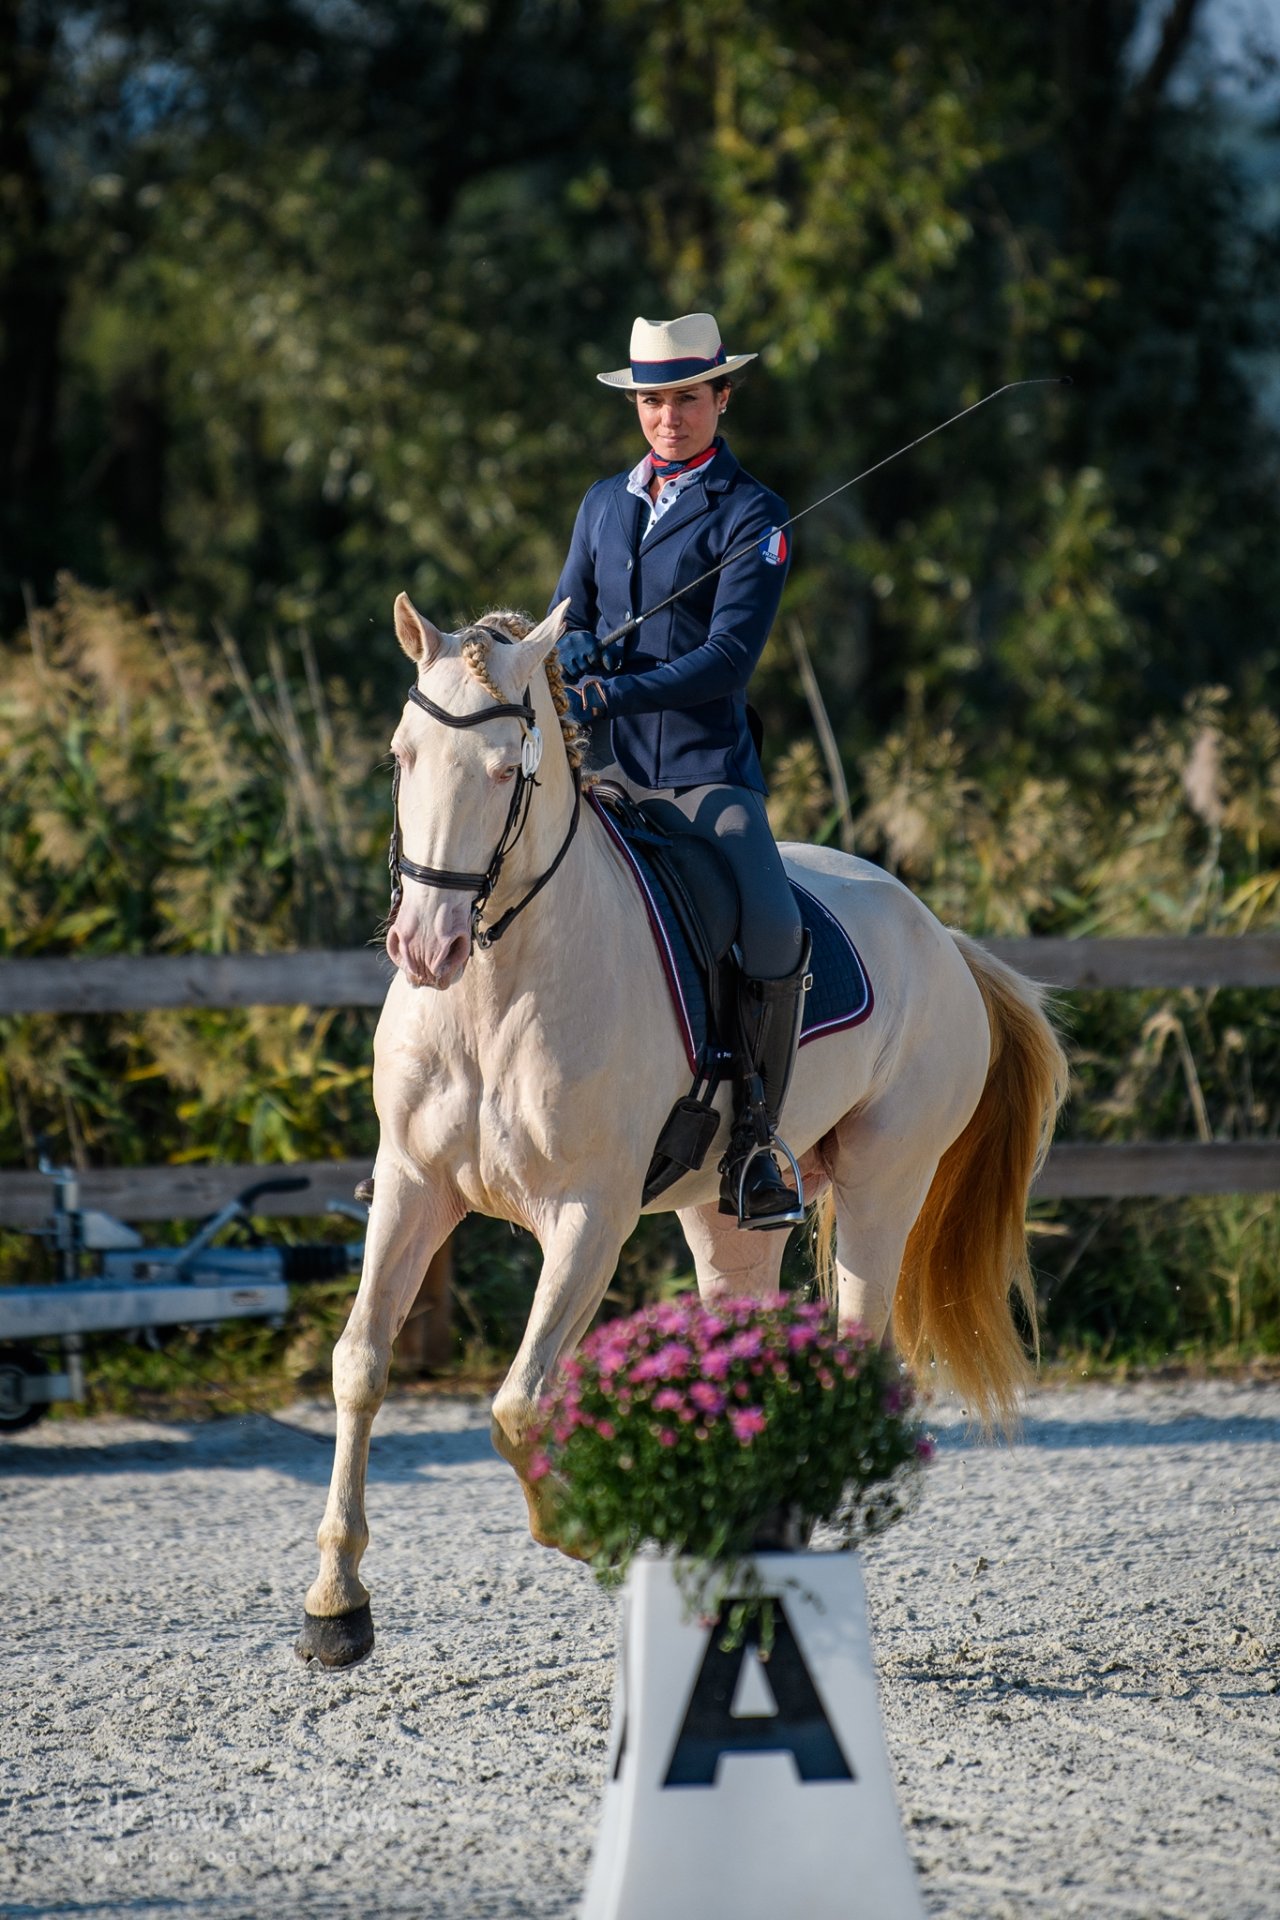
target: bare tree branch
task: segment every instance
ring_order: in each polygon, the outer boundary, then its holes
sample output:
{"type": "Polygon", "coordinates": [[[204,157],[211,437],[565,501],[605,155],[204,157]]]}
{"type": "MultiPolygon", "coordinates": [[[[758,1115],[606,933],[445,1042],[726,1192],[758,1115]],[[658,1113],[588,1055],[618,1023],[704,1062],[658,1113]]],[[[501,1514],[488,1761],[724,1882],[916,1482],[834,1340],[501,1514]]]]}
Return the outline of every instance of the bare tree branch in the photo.
{"type": "Polygon", "coordinates": [[[799,620],[789,622],[789,636],[839,815],[839,831],[842,848],[848,852],[854,851],[854,831],[847,783],[837,743],[799,620]]]}
{"type": "Polygon", "coordinates": [[[1130,116],[1139,120],[1149,114],[1154,107],[1191,36],[1203,0],[1174,0],[1164,22],[1158,47],[1146,71],[1133,88],[1130,98],[1130,116]]]}

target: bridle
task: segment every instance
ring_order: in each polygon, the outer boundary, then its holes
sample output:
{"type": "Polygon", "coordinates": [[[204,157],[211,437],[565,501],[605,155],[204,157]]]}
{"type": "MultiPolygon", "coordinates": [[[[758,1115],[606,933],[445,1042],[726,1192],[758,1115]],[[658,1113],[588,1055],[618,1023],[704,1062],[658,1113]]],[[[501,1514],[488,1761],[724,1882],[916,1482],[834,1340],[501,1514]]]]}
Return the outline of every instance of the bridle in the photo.
{"type": "MultiPolygon", "coordinates": [[[[521,758],[504,827],[484,872],[432,868],[409,861],[402,854],[398,805],[401,767],[397,759],[392,782],[392,821],[388,857],[391,891],[390,921],[395,921],[402,899],[405,878],[431,887],[472,892],[471,934],[474,944],[484,951],[492,947],[553,876],[565,858],[580,821],[581,779],[579,767],[573,766],[574,803],[569,825],[556,857],[515,906],[508,909],[490,928],[481,927],[480,918],[499,881],[505,860],[518,841],[526,825],[543,750],[543,740],[528,693],[520,703],[494,703],[470,713],[454,714],[434,702],[415,684],[409,689],[408,699],[446,727],[466,728],[509,716],[520,719],[523,729],[521,758]]],[[[494,628],[475,629],[501,644],[512,644],[509,636],[494,628]]]]}

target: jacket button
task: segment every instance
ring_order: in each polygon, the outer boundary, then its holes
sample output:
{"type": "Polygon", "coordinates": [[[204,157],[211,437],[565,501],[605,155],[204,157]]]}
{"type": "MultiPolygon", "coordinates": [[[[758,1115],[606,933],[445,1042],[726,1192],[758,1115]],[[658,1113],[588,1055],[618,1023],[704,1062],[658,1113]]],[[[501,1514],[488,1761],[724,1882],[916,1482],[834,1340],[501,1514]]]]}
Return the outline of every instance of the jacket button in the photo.
{"type": "Polygon", "coordinates": [[[626,569],[629,573],[633,567],[633,561],[629,558],[626,563],[626,569]]]}

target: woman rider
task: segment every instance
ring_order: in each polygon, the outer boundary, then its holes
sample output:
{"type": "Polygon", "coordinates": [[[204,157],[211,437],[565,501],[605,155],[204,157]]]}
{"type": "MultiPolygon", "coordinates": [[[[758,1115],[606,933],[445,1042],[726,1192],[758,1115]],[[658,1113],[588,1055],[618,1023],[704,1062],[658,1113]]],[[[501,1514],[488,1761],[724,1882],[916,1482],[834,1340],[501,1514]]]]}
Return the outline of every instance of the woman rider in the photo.
{"type": "Polygon", "coordinates": [[[596,376],[605,385],[631,394],[649,451],[632,470],[595,483],[579,508],[568,557],[552,603],[570,599],[569,627],[558,646],[574,716],[585,724],[608,722],[612,768],[635,797],[662,796],[721,848],[733,870],[741,896],[739,1025],[745,1065],[729,1147],[721,1163],[721,1211],[736,1215],[743,1164],[741,1225],[783,1227],[799,1217],[800,1202],[768,1150],[748,1159],[754,1146],[774,1137],[798,1045],[808,954],[797,906],[766,817],[764,780],[747,719],[746,689],[777,612],[788,564],[785,503],[741,468],[717,428],[731,396],[731,374],[756,355],[726,355],[714,317],[694,313],[668,322],[634,321],[628,367],[596,376]],[[729,555],[730,563],[607,648],[600,638],[717,567],[729,555]]]}

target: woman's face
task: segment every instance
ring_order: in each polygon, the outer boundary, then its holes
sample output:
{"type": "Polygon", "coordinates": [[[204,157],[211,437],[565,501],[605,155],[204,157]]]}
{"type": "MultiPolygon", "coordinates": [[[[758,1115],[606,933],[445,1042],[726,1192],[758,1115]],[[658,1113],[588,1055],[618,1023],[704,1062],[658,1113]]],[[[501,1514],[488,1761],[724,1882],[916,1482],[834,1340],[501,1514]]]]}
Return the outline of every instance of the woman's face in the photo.
{"type": "Polygon", "coordinates": [[[675,387],[643,392],[635,397],[641,429],[653,451],[664,459],[688,460],[706,449],[715,436],[719,419],[728,396],[714,391],[710,381],[686,387],[675,387]]]}

